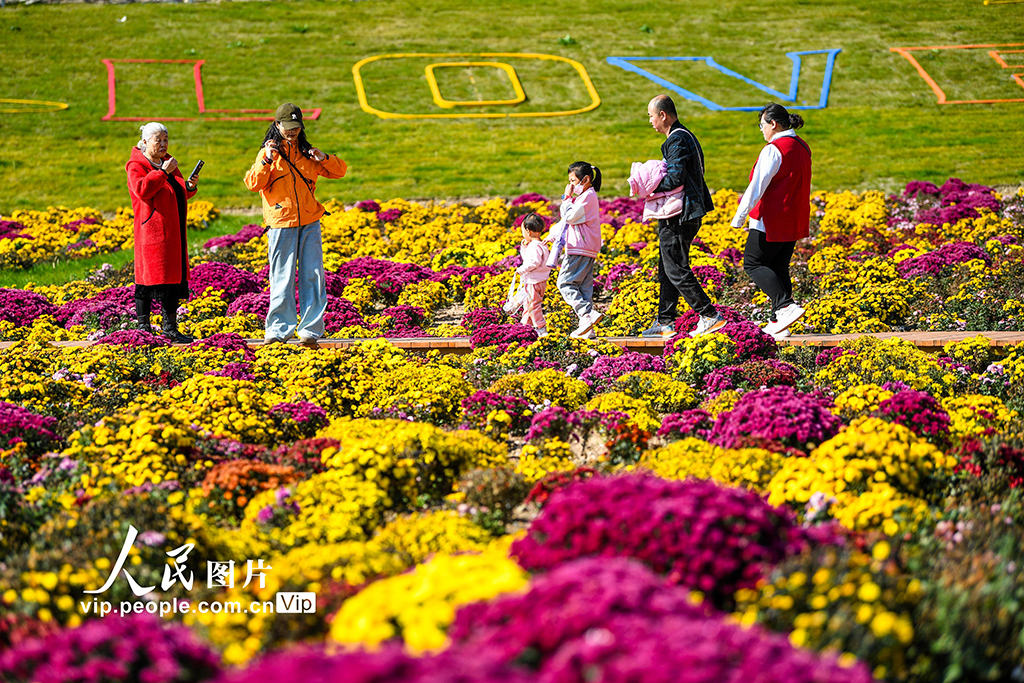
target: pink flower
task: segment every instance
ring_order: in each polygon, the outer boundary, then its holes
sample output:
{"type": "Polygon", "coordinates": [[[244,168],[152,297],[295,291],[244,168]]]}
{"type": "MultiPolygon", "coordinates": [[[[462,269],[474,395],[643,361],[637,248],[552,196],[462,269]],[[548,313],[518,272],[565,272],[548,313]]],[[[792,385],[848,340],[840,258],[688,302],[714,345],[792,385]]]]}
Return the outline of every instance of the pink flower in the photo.
{"type": "Polygon", "coordinates": [[[259,510],[257,514],[257,521],[263,524],[267,523],[273,518],[274,512],[273,506],[267,505],[259,510]]]}

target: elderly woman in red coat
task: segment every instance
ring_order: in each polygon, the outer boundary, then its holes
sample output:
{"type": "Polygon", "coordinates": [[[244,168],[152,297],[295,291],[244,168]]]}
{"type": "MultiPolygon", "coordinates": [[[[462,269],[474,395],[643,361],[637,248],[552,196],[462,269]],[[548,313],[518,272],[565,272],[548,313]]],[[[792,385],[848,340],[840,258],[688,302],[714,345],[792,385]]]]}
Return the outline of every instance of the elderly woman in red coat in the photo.
{"type": "Polygon", "coordinates": [[[163,124],[152,122],[140,128],[141,137],[126,166],[128,184],[134,215],[134,230],[135,308],[139,328],[150,332],[150,317],[153,299],[158,297],[162,303],[162,333],[176,343],[188,343],[195,340],[179,331],[177,323],[178,301],[188,298],[188,258],[186,232],[187,202],[196,192],[196,177],[185,180],[174,158],[167,154],[169,133],[163,124]]]}

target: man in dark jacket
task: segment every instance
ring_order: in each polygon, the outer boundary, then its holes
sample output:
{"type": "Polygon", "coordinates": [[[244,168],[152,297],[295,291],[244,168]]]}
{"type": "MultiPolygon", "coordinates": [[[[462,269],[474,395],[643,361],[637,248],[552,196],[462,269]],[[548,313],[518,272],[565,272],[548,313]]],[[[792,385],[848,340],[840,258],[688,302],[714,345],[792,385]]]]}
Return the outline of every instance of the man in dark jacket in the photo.
{"type": "Polygon", "coordinates": [[[641,333],[645,337],[671,337],[675,335],[674,321],[677,316],[678,299],[681,295],[688,305],[700,315],[697,328],[689,334],[694,337],[716,331],[726,324],[695,276],[690,266],[689,249],[701,226],[703,216],[714,208],[710,192],[704,180],[704,160],[702,148],[693,133],[679,123],[673,101],[667,95],[659,95],[648,104],[648,115],[652,127],[667,138],[660,148],[668,169],[666,175],[654,192],[661,193],[683,188],[684,194],[682,211],[677,215],[658,221],[659,245],[659,303],[657,319],[651,327],[641,333]]]}

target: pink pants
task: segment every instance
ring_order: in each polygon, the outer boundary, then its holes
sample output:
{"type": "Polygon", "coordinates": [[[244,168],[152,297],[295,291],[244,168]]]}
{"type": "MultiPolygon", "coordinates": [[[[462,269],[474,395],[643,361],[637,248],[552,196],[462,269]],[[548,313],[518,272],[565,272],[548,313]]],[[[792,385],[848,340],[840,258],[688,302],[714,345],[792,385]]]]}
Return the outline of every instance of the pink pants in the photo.
{"type": "Polygon", "coordinates": [[[524,305],[524,311],[521,320],[521,324],[526,325],[530,325],[536,328],[542,328],[546,325],[542,307],[542,303],[546,288],[547,281],[538,283],[528,283],[524,285],[526,294],[526,299],[524,305]]]}

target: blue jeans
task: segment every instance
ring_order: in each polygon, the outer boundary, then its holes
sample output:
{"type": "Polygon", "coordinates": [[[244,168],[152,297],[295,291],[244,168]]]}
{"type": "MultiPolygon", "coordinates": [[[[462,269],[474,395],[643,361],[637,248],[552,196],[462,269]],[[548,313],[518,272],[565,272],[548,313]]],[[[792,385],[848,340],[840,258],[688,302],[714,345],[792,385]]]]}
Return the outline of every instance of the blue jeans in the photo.
{"type": "Polygon", "coordinates": [[[593,276],[596,259],[588,256],[567,254],[564,259],[557,278],[557,286],[563,298],[569,306],[573,308],[577,316],[581,318],[593,311],[593,276]]]}
{"type": "Polygon", "coordinates": [[[323,263],[320,221],[294,228],[272,228],[268,230],[270,298],[265,327],[265,338],[288,340],[294,333],[301,338],[319,339],[324,333],[324,317],[327,301],[323,263]],[[298,271],[299,303],[301,307],[301,323],[297,323],[297,310],[295,302],[296,267],[298,271]]]}

